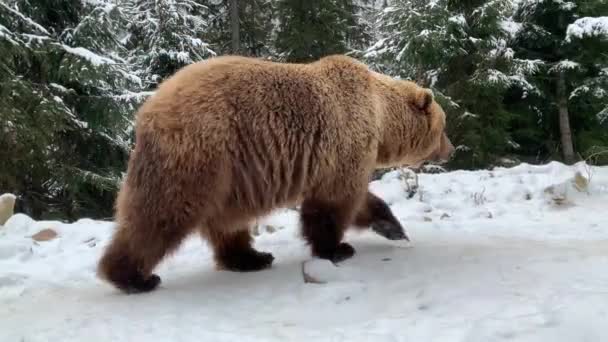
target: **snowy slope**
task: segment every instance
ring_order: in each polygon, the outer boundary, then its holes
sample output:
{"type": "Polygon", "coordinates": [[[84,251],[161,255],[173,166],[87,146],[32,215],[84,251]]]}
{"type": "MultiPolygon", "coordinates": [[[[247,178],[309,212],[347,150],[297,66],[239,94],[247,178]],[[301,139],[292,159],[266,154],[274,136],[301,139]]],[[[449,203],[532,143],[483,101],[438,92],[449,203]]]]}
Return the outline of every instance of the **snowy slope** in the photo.
{"type": "Polygon", "coordinates": [[[588,175],[584,165],[569,167],[555,163],[542,166],[521,165],[516,168],[419,176],[420,191],[408,200],[397,171],[370,185],[371,190],[387,200],[413,240],[409,245],[387,241],[369,232],[349,234],[348,239],[358,251],[355,257],[337,266],[318,260],[312,260],[297,231],[297,214],[292,211],[280,211],[263,221],[280,230],[258,236],[255,247],[275,253],[275,264],[271,270],[244,274],[214,271],[209,249],[195,236],[157,270],[163,281],[160,289],[149,294],[125,296],[95,278],[95,264],[110,235],[113,224],[84,219],[72,224],[32,221],[21,215],[13,216],[0,231],[0,341],[305,341],[312,340],[336,341],[608,341],[608,187],[608,168],[593,168],[590,185],[580,193],[570,181],[577,169],[588,175]],[[53,240],[35,243],[28,237],[45,228],[52,228],[60,234],[53,240]],[[306,261],[306,273],[325,283],[304,283],[301,262],[306,261]]]}

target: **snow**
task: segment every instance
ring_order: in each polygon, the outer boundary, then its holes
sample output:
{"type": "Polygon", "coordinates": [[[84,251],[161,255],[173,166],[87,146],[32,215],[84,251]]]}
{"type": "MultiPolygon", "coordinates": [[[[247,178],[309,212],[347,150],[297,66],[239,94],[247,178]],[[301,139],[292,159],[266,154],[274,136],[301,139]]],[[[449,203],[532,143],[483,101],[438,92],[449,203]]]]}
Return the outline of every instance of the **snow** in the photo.
{"type": "Polygon", "coordinates": [[[561,61],[560,61],[550,68],[549,72],[553,73],[556,72],[560,72],[570,70],[574,70],[579,69],[582,67],[579,63],[568,60],[563,60],[561,61]]]}
{"type": "Polygon", "coordinates": [[[27,38],[27,46],[31,46],[30,45],[32,42],[41,43],[44,41],[48,41],[52,39],[51,38],[47,36],[34,35],[30,34],[21,34],[22,37],[27,38]]]}
{"type": "Polygon", "coordinates": [[[152,91],[144,91],[138,92],[124,91],[121,95],[117,95],[113,97],[121,100],[133,100],[137,102],[140,102],[153,95],[155,93],[152,91]]]}
{"type": "MultiPolygon", "coordinates": [[[[502,39],[498,39],[493,42],[496,46],[496,48],[492,49],[487,53],[489,57],[493,58],[497,58],[502,57],[509,59],[513,59],[515,52],[510,48],[506,46],[506,41],[502,39]]],[[[481,41],[483,40],[479,40],[477,41],[481,41]]],[[[469,38],[470,39],[473,37],[469,38]]]]}
{"type": "Polygon", "coordinates": [[[296,210],[279,210],[259,223],[278,229],[261,233],[255,240],[256,248],[274,253],[276,261],[270,270],[250,273],[234,273],[215,270],[209,248],[194,235],[171,257],[164,261],[157,270],[164,282],[157,291],[140,295],[123,295],[95,277],[95,265],[113,230],[113,223],[84,219],[68,224],[52,221],[35,221],[22,214],[14,215],[0,231],[0,341],[301,341],[316,340],[339,341],[601,341],[607,339],[608,251],[608,167],[567,166],[556,162],[539,166],[523,165],[486,171],[461,171],[438,174],[420,174],[418,192],[408,200],[400,174],[397,170],[370,184],[370,190],[385,199],[406,228],[413,242],[388,241],[370,232],[350,232],[346,238],[357,250],[355,257],[337,265],[311,257],[298,232],[296,210]],[[45,228],[55,229],[59,237],[45,242],[34,242],[28,237],[45,228]],[[576,170],[591,180],[588,185],[573,181],[576,170]],[[320,282],[304,282],[306,273],[320,282]]]}
{"type": "Polygon", "coordinates": [[[478,81],[486,81],[490,83],[490,84],[499,85],[505,85],[510,84],[511,81],[507,75],[500,71],[495,69],[489,69],[484,73],[479,76],[478,81]]]}
{"type": "Polygon", "coordinates": [[[514,37],[522,28],[522,24],[516,22],[512,20],[504,20],[500,22],[501,29],[502,28],[509,36],[514,37]]]}
{"type": "Polygon", "coordinates": [[[577,7],[576,3],[568,1],[558,0],[554,0],[555,2],[559,4],[561,10],[568,11],[570,11],[577,7]]]}
{"type": "Polygon", "coordinates": [[[9,12],[13,15],[19,17],[22,21],[26,23],[34,29],[46,35],[50,35],[50,33],[42,26],[31,19],[25,16],[18,11],[15,10],[10,7],[3,2],[0,2],[0,6],[2,6],[5,10],[9,12]]]}
{"type": "Polygon", "coordinates": [[[523,91],[522,98],[526,98],[529,94],[530,93],[536,94],[540,94],[540,90],[535,86],[527,81],[525,77],[520,75],[513,75],[508,77],[510,78],[512,84],[518,85],[523,91]]]}
{"type": "Polygon", "coordinates": [[[476,118],[480,117],[476,114],[474,114],[470,112],[465,110],[463,114],[460,117],[461,119],[470,117],[471,118],[476,118]]]}
{"type": "Polygon", "coordinates": [[[100,6],[104,6],[108,4],[108,2],[104,0],[83,0],[82,3],[83,5],[100,6]]]}
{"type": "Polygon", "coordinates": [[[584,84],[574,89],[570,94],[569,99],[572,99],[576,97],[585,96],[592,96],[598,99],[603,99],[604,97],[608,97],[608,91],[604,89],[597,87],[590,88],[590,86],[586,84],[584,84]]]}
{"type": "Polygon", "coordinates": [[[70,91],[67,88],[59,84],[50,82],[52,83],[49,83],[49,86],[58,90],[59,92],[63,93],[67,93],[70,91]]]}
{"type": "Polygon", "coordinates": [[[389,38],[383,38],[379,40],[366,50],[364,54],[364,58],[375,58],[384,53],[388,50],[385,46],[388,39],[389,38]]]}
{"type": "Polygon", "coordinates": [[[13,32],[4,26],[0,24],[0,38],[6,39],[8,41],[12,44],[15,45],[19,45],[19,43],[13,39],[13,32]]]}
{"type": "Polygon", "coordinates": [[[514,141],[510,139],[507,139],[507,144],[513,148],[516,149],[520,149],[521,147],[521,145],[514,141]]]}
{"type": "Polygon", "coordinates": [[[16,200],[16,196],[14,194],[10,193],[5,193],[1,195],[0,196],[0,203],[2,203],[5,201],[11,201],[11,202],[16,200]]]}
{"type": "Polygon", "coordinates": [[[206,47],[209,45],[205,43],[200,39],[198,38],[190,38],[191,42],[191,45],[197,47],[206,47]]]}
{"type": "Polygon", "coordinates": [[[429,9],[433,9],[434,7],[438,6],[440,0],[430,0],[427,5],[429,9]]]}
{"type": "Polygon", "coordinates": [[[538,59],[533,60],[513,58],[514,66],[514,72],[519,75],[526,75],[530,74],[531,75],[535,74],[544,63],[542,60],[538,59]]]}
{"type": "Polygon", "coordinates": [[[597,112],[596,116],[601,124],[603,124],[608,118],[608,106],[605,107],[605,108],[598,113],[597,112]]]}
{"type": "Polygon", "coordinates": [[[608,15],[603,17],[586,17],[578,19],[572,24],[569,25],[567,29],[567,36],[566,40],[570,41],[572,37],[580,38],[589,37],[599,36],[604,37],[608,39],[608,15]]]}
{"type": "Polygon", "coordinates": [[[87,60],[94,65],[97,66],[104,64],[115,64],[115,61],[109,58],[101,56],[85,48],[81,47],[72,47],[62,44],[56,44],[59,45],[67,52],[87,60]]]}
{"type": "Polygon", "coordinates": [[[465,17],[461,14],[459,14],[448,18],[448,21],[459,25],[462,26],[466,26],[467,24],[465,17]]]}

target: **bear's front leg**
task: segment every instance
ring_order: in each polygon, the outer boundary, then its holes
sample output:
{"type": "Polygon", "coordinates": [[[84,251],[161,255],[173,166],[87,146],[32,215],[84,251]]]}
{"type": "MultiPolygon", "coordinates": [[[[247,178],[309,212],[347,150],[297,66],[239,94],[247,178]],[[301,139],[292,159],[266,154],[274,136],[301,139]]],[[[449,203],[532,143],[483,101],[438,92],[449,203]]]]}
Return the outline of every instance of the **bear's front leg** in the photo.
{"type": "Polygon", "coordinates": [[[400,240],[404,239],[409,241],[409,239],[400,223],[393,214],[388,205],[381,199],[368,191],[366,195],[366,199],[365,201],[357,213],[355,220],[355,225],[361,227],[369,227],[378,234],[390,240],[400,240]]]}
{"type": "Polygon", "coordinates": [[[354,248],[349,244],[341,241],[352,214],[352,203],[334,204],[316,200],[306,200],[302,203],[301,210],[301,217],[302,231],[304,236],[310,245],[314,256],[321,258],[330,260],[335,263],[345,260],[351,257],[355,254],[354,248]]]}

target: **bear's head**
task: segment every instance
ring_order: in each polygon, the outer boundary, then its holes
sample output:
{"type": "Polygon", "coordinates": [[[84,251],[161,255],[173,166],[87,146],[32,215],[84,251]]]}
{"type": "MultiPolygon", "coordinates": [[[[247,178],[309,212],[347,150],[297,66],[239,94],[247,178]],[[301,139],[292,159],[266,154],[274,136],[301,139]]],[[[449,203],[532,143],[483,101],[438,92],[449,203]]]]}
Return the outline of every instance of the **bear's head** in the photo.
{"type": "Polygon", "coordinates": [[[441,162],[447,161],[454,151],[454,147],[445,133],[446,116],[441,106],[436,102],[430,89],[421,87],[411,81],[396,80],[384,75],[375,73],[377,82],[376,88],[379,102],[380,120],[380,142],[378,148],[377,167],[417,166],[426,161],[441,162]]]}

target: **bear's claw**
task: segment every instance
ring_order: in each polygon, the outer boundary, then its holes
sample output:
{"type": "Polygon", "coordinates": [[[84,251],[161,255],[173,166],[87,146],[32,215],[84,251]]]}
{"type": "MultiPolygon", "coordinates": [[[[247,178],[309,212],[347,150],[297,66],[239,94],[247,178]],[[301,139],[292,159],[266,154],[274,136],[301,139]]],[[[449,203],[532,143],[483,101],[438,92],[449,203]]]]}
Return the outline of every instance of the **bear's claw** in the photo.
{"type": "Polygon", "coordinates": [[[144,279],[142,275],[138,274],[138,275],[132,278],[129,283],[122,287],[123,291],[129,294],[133,294],[149,292],[157,288],[161,282],[161,278],[155,274],[151,274],[148,278],[144,279]]]}
{"type": "Polygon", "coordinates": [[[371,229],[378,234],[390,240],[404,240],[410,241],[402,226],[397,223],[385,220],[379,220],[371,224],[371,229]]]}

